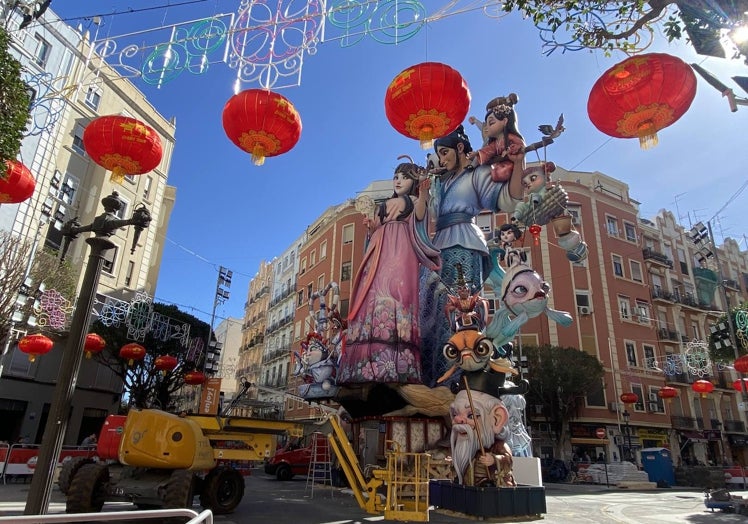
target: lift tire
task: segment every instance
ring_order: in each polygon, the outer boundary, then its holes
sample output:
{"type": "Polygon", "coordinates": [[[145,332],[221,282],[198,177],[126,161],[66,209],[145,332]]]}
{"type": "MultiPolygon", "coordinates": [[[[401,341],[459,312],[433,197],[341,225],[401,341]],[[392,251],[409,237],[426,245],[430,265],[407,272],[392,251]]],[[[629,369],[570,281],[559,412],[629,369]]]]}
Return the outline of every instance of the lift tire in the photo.
{"type": "Polygon", "coordinates": [[[110,478],[109,472],[107,466],[102,464],[93,463],[82,465],[71,481],[67,495],[66,508],[66,513],[91,513],[100,512],[106,500],[110,478]]]}
{"type": "Polygon", "coordinates": [[[192,508],[195,491],[195,476],[192,471],[181,469],[173,471],[165,487],[164,500],[164,509],[192,508]]]}
{"type": "Polygon", "coordinates": [[[293,475],[291,468],[288,464],[280,464],[276,472],[276,478],[280,481],[288,481],[292,479],[293,475]]]}
{"type": "Polygon", "coordinates": [[[203,488],[200,497],[200,502],[203,507],[211,510],[214,514],[219,515],[231,513],[240,503],[244,494],[245,484],[243,476],[236,470],[229,467],[219,466],[210,471],[203,482],[203,488]]]}
{"type": "Polygon", "coordinates": [[[58,480],[58,487],[63,494],[67,495],[72,481],[77,473],[83,465],[94,463],[93,459],[86,457],[72,457],[71,459],[64,462],[61,468],[58,480]]]}

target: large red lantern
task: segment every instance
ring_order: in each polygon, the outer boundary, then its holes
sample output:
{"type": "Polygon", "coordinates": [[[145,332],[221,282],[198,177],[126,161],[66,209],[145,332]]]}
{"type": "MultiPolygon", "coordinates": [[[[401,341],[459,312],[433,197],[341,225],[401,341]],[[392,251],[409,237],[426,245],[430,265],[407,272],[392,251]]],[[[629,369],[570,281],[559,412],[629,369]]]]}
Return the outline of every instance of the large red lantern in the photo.
{"type": "Polygon", "coordinates": [[[732,384],[733,389],[737,391],[742,393],[744,390],[743,388],[745,387],[745,391],[748,391],[748,378],[742,378],[744,379],[739,379],[734,381],[732,384]]]}
{"type": "Polygon", "coordinates": [[[206,380],[205,374],[196,370],[188,372],[184,375],[184,382],[189,385],[199,385],[203,384],[206,380]]]}
{"type": "Polygon", "coordinates": [[[83,141],[85,150],[92,160],[106,169],[112,171],[111,180],[117,183],[121,183],[125,175],[138,175],[151,171],[160,163],[162,156],[162,146],[160,138],[156,131],[139,120],[130,117],[115,115],[110,115],[97,118],[90,122],[84,130],[83,141]]]}
{"type": "Polygon", "coordinates": [[[121,358],[128,359],[128,364],[131,365],[133,364],[135,360],[143,360],[146,354],[146,348],[139,344],[135,343],[129,343],[120,348],[119,355],[121,358]]]}
{"type": "Polygon", "coordinates": [[[30,362],[34,362],[37,356],[43,355],[49,352],[54,347],[54,342],[49,338],[41,334],[34,334],[25,336],[19,340],[18,345],[20,351],[27,354],[30,362]]]}
{"type": "Polygon", "coordinates": [[[94,333],[89,333],[86,337],[84,344],[85,358],[90,359],[93,354],[98,354],[106,347],[106,343],[105,339],[98,334],[94,333]]]}
{"type": "Polygon", "coordinates": [[[447,135],[456,129],[464,120],[468,112],[471,98],[468,86],[460,73],[445,64],[433,62],[425,62],[405,69],[394,78],[387,88],[385,98],[385,109],[387,118],[395,130],[408,137],[419,140],[423,149],[432,147],[434,139],[447,135]]]}
{"type": "Polygon", "coordinates": [[[35,188],[35,181],[29,169],[23,164],[15,160],[5,160],[6,169],[4,174],[0,174],[0,204],[20,203],[31,197],[35,188]]]}
{"type": "Polygon", "coordinates": [[[740,373],[748,374],[748,355],[743,355],[735,360],[734,365],[734,369],[740,373]]]}
{"type": "Polygon", "coordinates": [[[651,53],[633,56],[617,64],[604,73],[594,85],[590,93],[587,106],[590,119],[599,130],[608,135],[620,138],[629,138],[638,137],[643,150],[657,145],[657,132],[677,121],[689,108],[695,96],[696,88],[696,78],[690,66],[678,58],[670,55],[658,53],[651,53]]]}
{"type": "Polygon", "coordinates": [[[710,382],[706,380],[698,380],[693,383],[692,386],[693,391],[700,394],[703,399],[707,394],[711,393],[714,389],[714,385],[710,382]]]}
{"type": "Polygon", "coordinates": [[[669,402],[672,399],[678,396],[678,392],[677,389],[671,386],[665,386],[661,388],[657,393],[660,398],[665,399],[669,402]]]}
{"type": "Polygon", "coordinates": [[[625,404],[636,404],[639,400],[639,398],[637,394],[632,392],[627,392],[620,395],[620,400],[625,404]]]}
{"type": "Polygon", "coordinates": [[[176,357],[169,355],[163,355],[155,358],[154,366],[156,369],[165,373],[174,369],[178,365],[178,361],[176,357]]]}
{"type": "Polygon", "coordinates": [[[251,154],[252,162],[258,166],[263,165],[265,157],[272,157],[285,153],[294,147],[299,140],[302,128],[300,116],[291,102],[283,96],[268,90],[250,89],[236,94],[228,100],[224,108],[222,117],[224,130],[231,141],[242,150],[251,154]]]}

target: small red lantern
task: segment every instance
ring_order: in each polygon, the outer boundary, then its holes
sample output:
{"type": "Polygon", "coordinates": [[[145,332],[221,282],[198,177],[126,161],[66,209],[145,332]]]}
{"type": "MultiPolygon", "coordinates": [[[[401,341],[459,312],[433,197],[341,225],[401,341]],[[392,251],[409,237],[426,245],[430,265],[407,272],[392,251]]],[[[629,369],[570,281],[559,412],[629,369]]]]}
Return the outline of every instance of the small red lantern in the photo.
{"type": "Polygon", "coordinates": [[[624,138],[639,137],[642,149],[647,149],[658,144],[657,132],[677,121],[689,108],[695,96],[696,88],[696,78],[690,66],[678,58],[667,54],[651,53],[633,56],[617,64],[605,72],[594,85],[588,99],[588,114],[593,124],[602,132],[613,137],[624,138]]]}
{"type": "Polygon", "coordinates": [[[35,181],[29,169],[23,164],[15,160],[6,160],[6,169],[4,174],[0,175],[0,204],[10,204],[23,202],[32,196],[35,188],[35,181]]]}
{"type": "Polygon", "coordinates": [[[405,69],[394,78],[387,89],[385,97],[385,109],[387,118],[394,129],[407,137],[419,140],[423,149],[427,149],[433,146],[433,140],[451,133],[462,123],[469,109],[471,98],[468,86],[460,73],[445,64],[434,62],[425,62],[405,69]]]}
{"type": "Polygon", "coordinates": [[[228,137],[237,147],[251,154],[253,165],[262,166],[266,157],[272,157],[285,153],[294,147],[299,140],[302,128],[300,116],[291,102],[283,96],[268,90],[249,89],[236,94],[228,100],[224,108],[222,118],[224,129],[228,137]]]}
{"type": "Polygon", "coordinates": [[[85,150],[92,160],[106,169],[112,171],[111,180],[120,184],[126,174],[137,175],[151,171],[158,166],[162,157],[162,146],[160,138],[156,131],[139,120],[129,117],[117,115],[110,115],[97,118],[90,122],[84,131],[83,140],[85,150]]]}
{"type": "Polygon", "coordinates": [[[185,374],[184,378],[184,382],[189,385],[199,385],[203,384],[206,380],[205,374],[197,370],[193,370],[185,374]]]}
{"type": "Polygon", "coordinates": [[[669,402],[674,398],[678,396],[678,392],[676,388],[669,386],[665,386],[660,389],[657,393],[660,398],[665,399],[669,402]]]}
{"type": "Polygon", "coordinates": [[[620,395],[620,400],[625,404],[636,404],[639,400],[639,398],[637,394],[632,392],[627,392],[620,395]]]}
{"type": "Polygon", "coordinates": [[[85,358],[90,359],[93,354],[97,354],[101,352],[106,346],[106,342],[104,338],[99,335],[95,333],[89,333],[86,337],[84,344],[85,358]]]}
{"type": "Polygon", "coordinates": [[[748,374],[748,355],[743,355],[735,360],[734,365],[734,369],[740,373],[748,374]]]}
{"type": "Polygon", "coordinates": [[[744,379],[739,379],[734,381],[732,384],[733,389],[737,391],[742,393],[744,391],[743,387],[745,387],[745,391],[748,391],[748,378],[742,378],[744,379]]]}
{"type": "Polygon", "coordinates": [[[178,365],[178,361],[176,357],[169,355],[163,355],[155,358],[154,366],[156,369],[165,373],[174,369],[178,365]]]}
{"type": "Polygon", "coordinates": [[[54,346],[54,342],[49,338],[41,334],[26,335],[18,341],[18,347],[20,351],[27,354],[30,362],[34,362],[37,356],[43,355],[49,352],[54,346]]]}
{"type": "Polygon", "coordinates": [[[120,349],[119,356],[122,358],[128,359],[128,365],[132,365],[135,360],[143,360],[146,354],[146,348],[139,344],[135,343],[128,343],[120,349]]]}
{"type": "Polygon", "coordinates": [[[693,383],[692,386],[693,391],[700,394],[702,398],[705,398],[707,394],[711,393],[714,389],[714,385],[710,382],[706,380],[698,380],[693,383]]]}
{"type": "Polygon", "coordinates": [[[529,226],[528,230],[532,236],[534,240],[534,245],[537,246],[539,245],[539,240],[542,229],[543,228],[539,225],[537,224],[533,224],[529,226]]]}

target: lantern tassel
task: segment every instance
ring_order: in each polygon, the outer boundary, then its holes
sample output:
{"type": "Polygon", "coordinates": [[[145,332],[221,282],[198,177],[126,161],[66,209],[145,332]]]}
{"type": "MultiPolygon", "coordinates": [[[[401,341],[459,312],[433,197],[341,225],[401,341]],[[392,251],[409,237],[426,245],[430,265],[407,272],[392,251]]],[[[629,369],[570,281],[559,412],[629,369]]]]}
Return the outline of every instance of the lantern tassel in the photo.
{"type": "Polygon", "coordinates": [[[257,166],[262,166],[265,161],[265,154],[266,152],[263,146],[258,144],[254,146],[251,155],[252,163],[257,166]]]}
{"type": "Polygon", "coordinates": [[[92,354],[90,351],[86,351],[85,353],[85,357],[86,359],[90,359],[92,354]]]}
{"type": "Polygon", "coordinates": [[[641,149],[646,150],[655,147],[658,143],[657,129],[651,121],[646,121],[639,126],[637,134],[639,138],[641,149]]]}
{"type": "Polygon", "coordinates": [[[112,170],[112,172],[110,177],[110,181],[121,185],[123,181],[126,174],[121,166],[115,166],[112,170]]]}
{"type": "Polygon", "coordinates": [[[30,362],[34,363],[36,359],[36,355],[34,354],[29,354],[28,358],[30,362]]]}
{"type": "Polygon", "coordinates": [[[434,142],[434,131],[433,126],[426,124],[421,128],[419,137],[420,145],[423,150],[429,150],[433,148],[434,142]]]}

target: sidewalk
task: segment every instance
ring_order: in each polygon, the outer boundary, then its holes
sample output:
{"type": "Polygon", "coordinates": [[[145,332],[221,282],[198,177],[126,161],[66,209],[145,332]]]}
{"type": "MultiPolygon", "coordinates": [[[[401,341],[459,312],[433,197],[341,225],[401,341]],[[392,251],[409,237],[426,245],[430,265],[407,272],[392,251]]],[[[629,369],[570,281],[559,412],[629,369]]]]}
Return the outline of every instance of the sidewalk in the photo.
{"type": "MultiPolygon", "coordinates": [[[[0,503],[8,502],[25,503],[27,499],[31,484],[30,478],[25,482],[18,480],[9,480],[4,484],[0,482],[0,503]]],[[[55,483],[52,489],[51,502],[60,503],[65,503],[65,498],[55,483]]],[[[0,512],[3,510],[0,506],[0,512]]]]}

